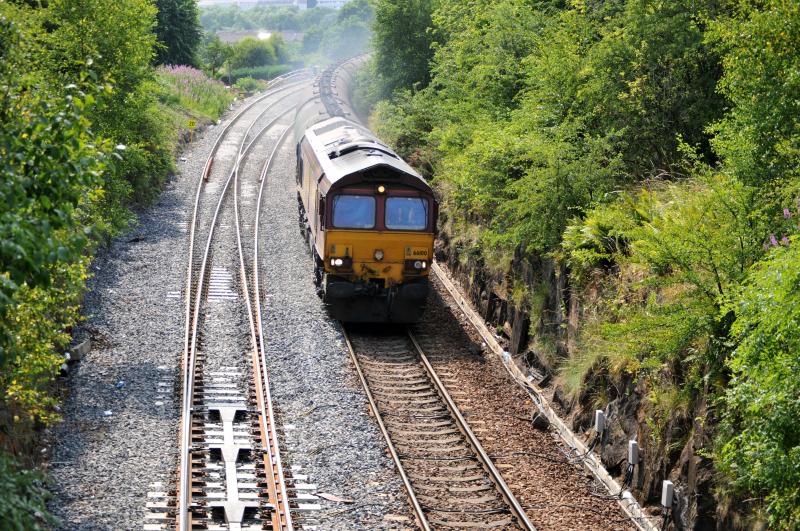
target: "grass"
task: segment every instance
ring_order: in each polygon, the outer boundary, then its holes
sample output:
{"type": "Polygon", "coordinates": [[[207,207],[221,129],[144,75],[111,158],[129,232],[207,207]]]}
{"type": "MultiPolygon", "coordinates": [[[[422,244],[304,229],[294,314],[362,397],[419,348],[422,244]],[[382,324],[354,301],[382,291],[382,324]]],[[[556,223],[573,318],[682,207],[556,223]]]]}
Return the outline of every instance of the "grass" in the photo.
{"type": "Polygon", "coordinates": [[[234,94],[221,82],[210,78],[203,72],[194,68],[186,66],[161,66],[156,69],[156,79],[160,90],[158,99],[167,106],[187,111],[196,117],[214,121],[218,119],[234,98],[234,94]]]}

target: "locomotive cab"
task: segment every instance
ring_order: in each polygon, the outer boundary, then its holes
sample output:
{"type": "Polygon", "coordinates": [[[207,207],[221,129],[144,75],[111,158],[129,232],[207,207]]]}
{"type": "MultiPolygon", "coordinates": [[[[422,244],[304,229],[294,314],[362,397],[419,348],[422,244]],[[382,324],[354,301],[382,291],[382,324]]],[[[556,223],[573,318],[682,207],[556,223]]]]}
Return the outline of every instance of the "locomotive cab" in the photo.
{"type": "Polygon", "coordinates": [[[301,228],[307,238],[316,262],[316,280],[321,294],[332,316],[345,322],[416,322],[423,313],[429,290],[428,277],[433,251],[438,206],[429,185],[390,149],[381,143],[367,130],[343,118],[333,118],[309,128],[298,146],[298,192],[301,208],[301,228]]]}

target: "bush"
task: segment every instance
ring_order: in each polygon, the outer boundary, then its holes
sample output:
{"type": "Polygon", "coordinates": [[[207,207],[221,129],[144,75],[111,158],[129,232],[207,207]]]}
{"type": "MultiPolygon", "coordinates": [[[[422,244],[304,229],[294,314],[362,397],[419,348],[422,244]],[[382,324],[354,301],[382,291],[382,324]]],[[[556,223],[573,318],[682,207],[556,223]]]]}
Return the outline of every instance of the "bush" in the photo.
{"type": "Polygon", "coordinates": [[[14,460],[0,451],[0,520],[3,524],[3,529],[18,531],[41,530],[58,526],[58,520],[48,514],[46,510],[46,503],[50,496],[43,483],[43,478],[41,474],[21,468],[14,460]]]}
{"type": "Polygon", "coordinates": [[[14,296],[14,306],[6,313],[6,322],[13,330],[13,341],[7,346],[10,359],[0,378],[0,387],[5,394],[0,401],[11,415],[17,431],[21,432],[39,422],[48,424],[60,417],[53,411],[57,402],[50,387],[64,361],[62,353],[70,341],[70,334],[65,332],[79,321],[79,298],[87,276],[85,259],[72,264],[59,264],[51,268],[51,284],[47,287],[34,287],[23,284],[14,296]]]}
{"type": "Polygon", "coordinates": [[[241,78],[248,77],[255,79],[265,80],[269,80],[284,74],[290,71],[292,67],[289,65],[268,65],[268,66],[240,68],[231,70],[230,75],[231,81],[235,83],[235,81],[241,78]]]}
{"type": "Polygon", "coordinates": [[[771,526],[777,529],[800,529],[800,399],[800,300],[800,238],[793,237],[782,244],[774,247],[768,259],[753,268],[738,298],[730,307],[736,314],[733,332],[739,343],[727,364],[733,375],[724,399],[724,412],[720,454],[720,467],[732,480],[734,489],[741,494],[763,496],[766,502],[771,526]]]}
{"type": "Polygon", "coordinates": [[[573,223],[565,232],[564,249],[566,259],[572,268],[577,287],[601,291],[599,301],[591,301],[591,310],[587,308],[581,338],[581,352],[566,361],[562,373],[570,391],[579,393],[587,375],[601,363],[615,378],[627,373],[651,378],[656,386],[661,371],[672,371],[681,389],[702,390],[701,377],[718,382],[724,371],[723,363],[729,349],[724,345],[730,323],[728,312],[722,310],[733,295],[748,269],[763,253],[761,233],[766,230],[765,220],[751,208],[756,191],[725,175],[706,175],[676,184],[663,184],[633,195],[625,194],[613,203],[591,209],[583,221],[573,223]],[[680,371],[670,370],[679,363],[680,371]]]}
{"type": "Polygon", "coordinates": [[[257,67],[278,64],[278,51],[275,44],[277,41],[274,36],[265,40],[261,40],[250,37],[244,39],[233,45],[232,54],[230,61],[232,69],[251,67],[257,67]]]}
{"type": "Polygon", "coordinates": [[[246,93],[252,93],[261,90],[265,87],[264,81],[255,79],[250,77],[244,77],[238,79],[235,84],[236,88],[246,93]]]}

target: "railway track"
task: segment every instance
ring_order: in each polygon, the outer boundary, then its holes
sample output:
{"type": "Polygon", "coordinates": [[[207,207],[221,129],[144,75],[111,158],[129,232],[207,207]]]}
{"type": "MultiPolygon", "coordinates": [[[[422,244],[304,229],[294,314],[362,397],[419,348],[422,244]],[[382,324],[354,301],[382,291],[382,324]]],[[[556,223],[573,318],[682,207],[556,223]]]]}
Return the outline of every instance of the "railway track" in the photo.
{"type": "Polygon", "coordinates": [[[400,474],[420,528],[426,530],[437,528],[478,529],[534,529],[523,508],[500,475],[451,397],[411,330],[392,335],[370,335],[353,331],[343,327],[348,350],[379,426],[400,474]]]}
{"type": "MultiPolygon", "coordinates": [[[[253,188],[258,182],[243,170],[249,164],[248,157],[261,142],[261,137],[289,116],[297,102],[292,99],[307,81],[299,71],[276,80],[265,93],[248,104],[220,132],[199,178],[191,222],[189,226],[190,244],[186,289],[186,321],[182,384],[182,405],[175,527],[182,531],[199,528],[236,530],[249,529],[290,530],[294,528],[292,512],[303,509],[283,469],[261,338],[261,307],[257,277],[257,217],[248,218],[248,211],[259,212],[250,192],[245,199],[243,187],[253,188]],[[238,275],[239,296],[221,297],[236,292],[229,286],[221,286],[219,278],[226,281],[225,274],[211,272],[219,267],[214,259],[214,250],[228,250],[234,240],[237,253],[220,253],[220,264],[236,255],[238,275]],[[249,344],[237,341],[234,322],[237,316],[249,324],[249,344]],[[214,309],[209,300],[232,299],[227,310],[214,309]],[[238,350],[238,356],[221,356],[226,348],[238,350]],[[226,208],[233,190],[233,212],[226,208]]],[[[264,161],[259,178],[264,181],[273,155],[283,139],[284,134],[264,161]]],[[[228,283],[236,283],[232,275],[228,275],[228,283]]]]}

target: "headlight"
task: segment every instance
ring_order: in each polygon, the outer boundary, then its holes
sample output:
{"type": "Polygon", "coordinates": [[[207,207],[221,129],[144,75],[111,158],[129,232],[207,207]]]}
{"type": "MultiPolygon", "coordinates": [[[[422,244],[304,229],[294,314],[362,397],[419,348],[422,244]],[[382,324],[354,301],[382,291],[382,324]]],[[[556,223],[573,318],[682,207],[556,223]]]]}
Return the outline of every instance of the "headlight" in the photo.
{"type": "Polygon", "coordinates": [[[374,252],[374,257],[376,261],[381,261],[384,257],[384,252],[381,250],[379,249],[374,252]]]}
{"type": "Polygon", "coordinates": [[[425,261],[415,261],[414,264],[414,268],[420,270],[425,269],[427,265],[425,261]]]}
{"type": "Polygon", "coordinates": [[[343,261],[341,258],[337,258],[332,261],[334,266],[339,267],[343,265],[343,261]]]}

